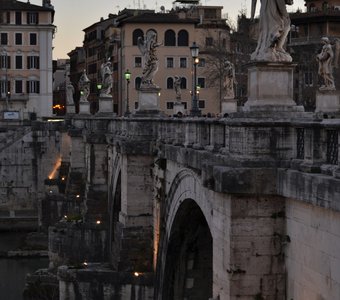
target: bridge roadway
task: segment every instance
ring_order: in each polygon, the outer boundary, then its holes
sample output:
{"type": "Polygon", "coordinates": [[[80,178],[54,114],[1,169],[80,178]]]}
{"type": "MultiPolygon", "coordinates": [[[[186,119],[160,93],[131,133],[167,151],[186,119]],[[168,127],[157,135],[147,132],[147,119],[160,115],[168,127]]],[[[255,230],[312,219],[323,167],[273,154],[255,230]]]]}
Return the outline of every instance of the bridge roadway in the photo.
{"type": "MultiPolygon", "coordinates": [[[[56,266],[87,260],[89,266],[85,269],[59,268],[61,299],[193,299],[197,300],[218,299],[340,299],[340,226],[339,117],[325,118],[315,114],[299,112],[252,113],[234,113],[225,118],[168,118],[146,117],[114,118],[77,115],[66,120],[67,131],[63,133],[62,160],[69,163],[65,196],[82,214],[82,222],[60,222],[50,228],[50,260],[56,266]],[[109,262],[109,268],[103,267],[102,262],[109,262]],[[81,184],[75,184],[77,178],[81,180],[81,184]]],[[[60,201],[49,196],[46,201],[60,201]]],[[[65,211],[59,211],[61,219],[65,211]]]]}

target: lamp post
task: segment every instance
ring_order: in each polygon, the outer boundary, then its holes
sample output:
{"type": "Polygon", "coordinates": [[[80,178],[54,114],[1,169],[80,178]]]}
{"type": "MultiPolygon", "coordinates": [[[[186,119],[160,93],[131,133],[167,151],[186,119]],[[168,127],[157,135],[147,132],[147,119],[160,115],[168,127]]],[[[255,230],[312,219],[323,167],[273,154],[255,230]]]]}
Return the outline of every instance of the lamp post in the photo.
{"type": "Polygon", "coordinates": [[[8,81],[8,54],[6,50],[7,49],[2,49],[2,54],[4,57],[4,61],[2,57],[2,66],[5,65],[5,82],[3,87],[4,87],[5,96],[6,106],[6,110],[8,110],[10,95],[10,91],[8,89],[9,86],[8,81]]]}
{"type": "Polygon", "coordinates": [[[193,75],[193,81],[192,88],[193,86],[192,101],[192,108],[190,112],[190,115],[193,116],[200,116],[201,114],[201,112],[198,107],[197,88],[197,65],[199,62],[198,56],[199,54],[199,48],[196,44],[196,42],[193,42],[192,46],[190,48],[191,54],[193,61],[194,70],[193,75]]]}
{"type": "Polygon", "coordinates": [[[102,88],[102,84],[101,83],[97,83],[96,88],[97,86],[98,93],[100,97],[101,90],[102,88]]]}
{"type": "Polygon", "coordinates": [[[126,107],[125,116],[129,116],[130,115],[129,106],[129,86],[131,75],[131,73],[128,68],[124,74],[124,75],[126,82],[126,90],[127,88],[126,95],[126,107]]]}

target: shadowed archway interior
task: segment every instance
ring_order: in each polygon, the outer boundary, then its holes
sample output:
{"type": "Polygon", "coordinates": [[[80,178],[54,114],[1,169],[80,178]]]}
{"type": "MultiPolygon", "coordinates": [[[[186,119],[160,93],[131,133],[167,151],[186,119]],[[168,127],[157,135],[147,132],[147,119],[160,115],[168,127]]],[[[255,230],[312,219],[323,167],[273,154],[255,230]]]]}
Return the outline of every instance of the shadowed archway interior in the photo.
{"type": "Polygon", "coordinates": [[[205,218],[200,208],[193,200],[187,199],[181,204],[176,215],[172,228],[167,251],[163,285],[162,300],[179,300],[186,299],[205,300],[212,297],[212,238],[211,233],[205,218]]]}

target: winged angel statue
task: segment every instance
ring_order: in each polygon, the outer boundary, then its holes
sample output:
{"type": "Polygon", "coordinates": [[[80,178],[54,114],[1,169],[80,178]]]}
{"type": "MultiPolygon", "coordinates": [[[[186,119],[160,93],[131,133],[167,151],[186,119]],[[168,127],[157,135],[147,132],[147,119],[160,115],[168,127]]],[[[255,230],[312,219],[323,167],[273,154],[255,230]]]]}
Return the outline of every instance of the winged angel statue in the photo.
{"type": "MultiPolygon", "coordinates": [[[[292,5],[294,0],[261,0],[260,16],[259,21],[259,36],[256,50],[251,54],[251,59],[257,61],[282,62],[291,62],[292,60],[291,56],[285,51],[283,47],[290,29],[290,19],[285,5],[292,5]]],[[[254,18],[257,0],[252,0],[251,15],[252,20],[254,18]]]]}
{"type": "Polygon", "coordinates": [[[158,70],[159,61],[156,55],[156,48],[162,44],[157,42],[157,34],[154,30],[149,30],[146,34],[146,38],[144,39],[141,37],[138,38],[137,43],[139,49],[143,57],[144,65],[142,76],[142,80],[141,87],[157,87],[153,82],[153,78],[155,74],[158,70]]]}
{"type": "Polygon", "coordinates": [[[102,63],[101,67],[100,72],[102,83],[101,96],[110,96],[111,91],[113,83],[112,72],[112,64],[109,58],[106,62],[102,63]]]}
{"type": "Polygon", "coordinates": [[[339,67],[340,45],[340,39],[335,39],[334,43],[335,53],[334,52],[332,46],[328,37],[322,37],[321,39],[323,46],[321,51],[316,57],[319,65],[318,72],[319,76],[322,78],[323,84],[318,90],[335,90],[335,84],[333,74],[333,64],[336,69],[339,67]]]}

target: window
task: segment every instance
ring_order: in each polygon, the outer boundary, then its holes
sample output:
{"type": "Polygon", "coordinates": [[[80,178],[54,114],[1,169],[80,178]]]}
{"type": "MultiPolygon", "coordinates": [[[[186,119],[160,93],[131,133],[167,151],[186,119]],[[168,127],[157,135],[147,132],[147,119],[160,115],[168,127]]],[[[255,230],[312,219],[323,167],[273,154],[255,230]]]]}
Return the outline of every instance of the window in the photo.
{"type": "Polygon", "coordinates": [[[10,12],[8,11],[6,12],[0,12],[0,24],[9,24],[10,22],[10,12]]]}
{"type": "Polygon", "coordinates": [[[174,58],[172,57],[167,57],[166,60],[166,64],[167,68],[173,68],[174,66],[174,58]]]}
{"type": "Polygon", "coordinates": [[[185,77],[181,77],[181,84],[180,88],[183,89],[187,89],[187,81],[185,77]]]}
{"type": "Polygon", "coordinates": [[[6,33],[1,33],[0,37],[1,39],[0,43],[2,44],[0,45],[7,45],[8,43],[8,34],[6,33]]]}
{"type": "Polygon", "coordinates": [[[205,43],[207,47],[213,46],[213,38],[211,37],[206,37],[205,43]]]}
{"type": "Polygon", "coordinates": [[[205,64],[206,62],[204,58],[200,58],[199,60],[198,67],[205,67],[205,64]]]}
{"type": "Polygon", "coordinates": [[[204,17],[207,19],[217,19],[217,10],[215,9],[205,9],[204,12],[204,17]]]}
{"type": "Polygon", "coordinates": [[[167,80],[167,89],[173,89],[174,87],[174,79],[172,77],[168,77],[167,80]]]}
{"type": "Polygon", "coordinates": [[[199,88],[205,88],[206,87],[205,84],[205,79],[206,78],[198,77],[197,81],[197,85],[201,87],[199,88]]]}
{"type": "Polygon", "coordinates": [[[187,58],[183,57],[181,57],[180,60],[180,68],[187,68],[187,58]]]}
{"type": "Polygon", "coordinates": [[[91,57],[95,55],[97,51],[96,52],[96,48],[92,47],[93,48],[89,48],[87,54],[88,52],[88,57],[91,57]]]}
{"type": "Polygon", "coordinates": [[[175,46],[176,44],[176,36],[174,31],[172,30],[168,30],[165,32],[164,45],[165,46],[175,46]]]}
{"type": "Polygon", "coordinates": [[[23,93],[23,81],[21,80],[15,80],[15,93],[19,94],[23,93]]]}
{"type": "Polygon", "coordinates": [[[241,43],[238,42],[236,45],[236,52],[238,53],[242,53],[242,48],[241,43]]]}
{"type": "Polygon", "coordinates": [[[173,109],[174,107],[174,102],[167,102],[166,105],[167,105],[167,109],[173,109]]]}
{"type": "Polygon", "coordinates": [[[137,102],[135,102],[135,110],[137,110],[139,106],[139,103],[137,102]]]}
{"type": "Polygon", "coordinates": [[[22,69],[23,67],[23,65],[22,56],[16,56],[15,59],[16,65],[16,69],[22,69]]]}
{"type": "Polygon", "coordinates": [[[88,73],[91,74],[95,74],[97,71],[97,64],[95,63],[93,63],[89,65],[88,68],[88,73]]]}
{"type": "Polygon", "coordinates": [[[40,60],[39,56],[28,56],[27,59],[27,69],[39,69],[40,61],[40,60]]]}
{"type": "Polygon", "coordinates": [[[38,93],[36,94],[40,93],[40,82],[37,80],[31,80],[27,81],[27,93],[38,93]]]}
{"type": "Polygon", "coordinates": [[[139,37],[143,37],[143,35],[144,35],[142,30],[140,29],[135,29],[133,32],[132,40],[132,44],[135,45],[137,45],[137,42],[139,37]]]}
{"type": "Polygon", "coordinates": [[[137,68],[141,68],[142,66],[142,57],[138,56],[139,57],[135,57],[135,67],[137,68]]]}
{"type": "Polygon", "coordinates": [[[178,46],[188,46],[189,36],[188,32],[185,30],[180,30],[178,34],[178,46]]]}
{"type": "Polygon", "coordinates": [[[1,80],[0,83],[0,92],[1,98],[6,98],[6,94],[10,91],[10,81],[7,81],[7,86],[6,84],[6,80],[1,80]]]}
{"type": "Polygon", "coordinates": [[[136,77],[135,80],[135,89],[139,89],[141,85],[141,81],[142,81],[141,77],[136,77]]]}
{"type": "Polygon", "coordinates": [[[30,45],[37,45],[37,34],[35,33],[30,33],[30,45]]]}
{"type": "Polygon", "coordinates": [[[18,45],[22,45],[22,33],[15,33],[15,44],[18,45]]]}
{"type": "Polygon", "coordinates": [[[37,24],[39,23],[38,19],[39,15],[37,12],[28,12],[27,15],[27,24],[37,24]]]}
{"type": "Polygon", "coordinates": [[[199,100],[198,102],[198,106],[200,109],[204,109],[205,107],[205,100],[199,100]]]}
{"type": "Polygon", "coordinates": [[[305,72],[304,75],[304,80],[305,86],[313,86],[313,78],[312,74],[313,76],[312,72],[305,72]]]}
{"type": "Polygon", "coordinates": [[[3,69],[9,69],[11,68],[10,63],[10,56],[6,55],[1,55],[0,58],[0,68],[3,69]]]}
{"type": "Polygon", "coordinates": [[[21,25],[22,23],[22,16],[21,12],[16,12],[15,15],[15,20],[16,20],[15,24],[17,25],[21,25]]]}
{"type": "Polygon", "coordinates": [[[187,102],[182,102],[183,106],[184,104],[184,109],[187,109],[187,102]]]}

